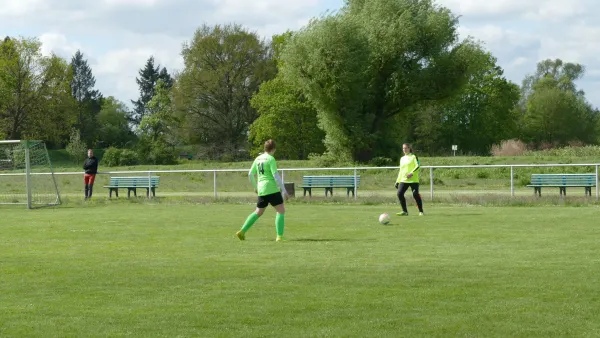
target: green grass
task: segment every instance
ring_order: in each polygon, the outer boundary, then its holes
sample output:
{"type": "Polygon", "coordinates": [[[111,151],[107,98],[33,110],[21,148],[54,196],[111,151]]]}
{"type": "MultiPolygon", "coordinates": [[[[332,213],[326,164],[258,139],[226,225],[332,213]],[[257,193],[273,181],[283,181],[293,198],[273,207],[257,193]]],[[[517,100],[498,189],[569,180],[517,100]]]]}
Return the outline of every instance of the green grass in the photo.
{"type": "Polygon", "coordinates": [[[274,216],[272,209],[250,230],[244,243],[232,237],[252,208],[251,204],[197,204],[109,202],[103,200],[87,205],[68,204],[62,207],[28,211],[14,207],[1,207],[3,221],[0,230],[0,336],[5,337],[317,337],[587,337],[600,335],[599,229],[596,225],[598,208],[536,207],[527,208],[453,207],[426,204],[426,217],[411,216],[406,218],[393,217],[392,225],[380,226],[376,219],[381,212],[396,212],[397,206],[288,204],[286,222],[287,243],[275,243],[274,216]]]}

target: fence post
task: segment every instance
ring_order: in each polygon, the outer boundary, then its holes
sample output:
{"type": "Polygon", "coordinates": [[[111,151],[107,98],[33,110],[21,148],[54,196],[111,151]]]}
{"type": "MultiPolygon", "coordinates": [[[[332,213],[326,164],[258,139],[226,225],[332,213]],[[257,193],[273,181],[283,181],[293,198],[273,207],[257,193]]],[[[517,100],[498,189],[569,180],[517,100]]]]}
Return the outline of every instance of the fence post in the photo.
{"type": "Polygon", "coordinates": [[[216,200],[217,196],[217,174],[216,169],[214,172],[213,170],[214,187],[214,197],[216,200]]]}
{"type": "Polygon", "coordinates": [[[354,198],[356,201],[357,197],[357,170],[358,169],[354,168],[354,198]]]}
{"type": "Polygon", "coordinates": [[[510,166],[510,181],[511,193],[511,197],[513,197],[515,196],[514,187],[514,167],[512,166],[510,166]]]}
{"type": "Polygon", "coordinates": [[[596,163],[596,200],[598,200],[598,166],[596,163]]]}
{"type": "Polygon", "coordinates": [[[430,197],[433,202],[434,196],[434,182],[433,171],[433,167],[430,167],[430,197]]]}

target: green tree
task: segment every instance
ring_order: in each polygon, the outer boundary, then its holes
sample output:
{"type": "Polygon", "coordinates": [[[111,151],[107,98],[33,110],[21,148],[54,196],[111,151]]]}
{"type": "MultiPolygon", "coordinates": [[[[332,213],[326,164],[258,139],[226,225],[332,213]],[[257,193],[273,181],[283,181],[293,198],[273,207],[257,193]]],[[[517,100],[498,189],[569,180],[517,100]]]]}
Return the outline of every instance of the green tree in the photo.
{"type": "Polygon", "coordinates": [[[597,127],[598,113],[586,100],[585,93],[577,88],[575,81],[584,77],[585,69],[583,65],[572,63],[566,63],[559,59],[545,60],[538,63],[536,72],[524,79],[522,89],[523,96],[520,106],[520,110],[522,121],[522,133],[526,141],[536,144],[547,143],[564,145],[571,141],[580,141],[586,143],[596,143],[598,139],[598,131],[597,127]]]}
{"type": "MultiPolygon", "coordinates": [[[[309,154],[315,153],[320,154],[324,152],[324,145],[322,141],[325,135],[323,131],[318,127],[317,112],[308,101],[301,91],[292,87],[282,79],[281,73],[274,78],[262,84],[258,93],[254,95],[251,101],[251,105],[257,112],[259,116],[250,127],[249,139],[253,148],[251,152],[256,153],[261,152],[265,140],[272,138],[278,142],[278,156],[289,159],[307,159],[309,154]]],[[[271,46],[273,54],[273,59],[279,67],[281,63],[280,56],[286,41],[290,38],[292,33],[288,31],[283,34],[273,36],[271,46]]]]}
{"type": "Polygon", "coordinates": [[[184,129],[189,143],[201,144],[215,150],[212,156],[226,156],[236,159],[241,150],[247,150],[249,125],[257,118],[257,114],[250,104],[250,100],[254,93],[258,91],[260,84],[274,76],[275,70],[268,46],[254,33],[249,32],[237,25],[216,26],[212,27],[205,25],[196,31],[190,44],[184,46],[182,53],[184,60],[184,69],[177,79],[175,87],[175,104],[185,122],[184,129]]]}
{"type": "Polygon", "coordinates": [[[253,153],[261,152],[265,140],[272,138],[277,142],[278,156],[289,159],[298,160],[307,159],[309,154],[314,153],[321,154],[325,150],[323,142],[324,132],[318,128],[316,111],[300,92],[291,88],[278,77],[261,85],[260,90],[252,99],[252,106],[258,111],[259,116],[251,126],[249,138],[253,147],[253,153]]]}
{"type": "Polygon", "coordinates": [[[102,109],[98,115],[98,138],[105,147],[124,147],[131,144],[136,140],[136,136],[130,129],[128,121],[129,111],[125,104],[111,96],[105,99],[103,104],[102,109]]]}
{"type": "Polygon", "coordinates": [[[171,91],[166,83],[159,79],[157,83],[156,93],[147,106],[149,112],[142,120],[140,126],[140,141],[138,145],[139,152],[147,162],[154,164],[171,164],[176,162],[176,156],[174,147],[177,143],[177,131],[179,127],[179,121],[174,112],[171,91]]]}
{"type": "Polygon", "coordinates": [[[46,57],[41,54],[41,43],[36,39],[13,39],[7,38],[0,45],[0,90],[3,102],[0,112],[0,124],[6,137],[13,139],[32,138],[42,138],[51,141],[58,141],[67,134],[73,122],[73,110],[70,109],[72,100],[68,85],[72,78],[72,72],[64,60],[54,55],[46,57]]]}
{"type": "Polygon", "coordinates": [[[79,130],[83,138],[88,144],[92,144],[97,135],[97,116],[101,109],[103,98],[100,92],[94,89],[96,81],[91,68],[79,49],[72,58],[71,65],[73,76],[71,83],[71,89],[73,97],[77,103],[77,110],[78,116],[76,126],[79,130]]]}
{"type": "Polygon", "coordinates": [[[147,61],[144,67],[139,70],[139,75],[136,79],[140,92],[140,97],[136,100],[131,101],[134,106],[134,110],[131,112],[130,119],[133,124],[137,126],[140,124],[143,117],[148,114],[147,105],[154,96],[156,91],[156,87],[158,80],[162,80],[165,86],[171,88],[174,81],[164,66],[161,70],[159,65],[155,66],[155,61],[152,55],[147,61]]]}
{"type": "Polygon", "coordinates": [[[503,71],[496,63],[496,59],[490,54],[482,51],[477,63],[478,68],[472,75],[463,90],[454,97],[439,103],[433,108],[428,108],[420,119],[417,142],[425,144],[429,153],[448,152],[451,144],[456,144],[464,152],[480,155],[489,155],[492,145],[498,143],[502,140],[517,136],[518,115],[514,112],[520,96],[519,87],[506,79],[503,75],[503,71]]]}
{"type": "Polygon", "coordinates": [[[70,135],[69,142],[66,147],[67,152],[75,163],[79,163],[85,158],[86,154],[87,147],[84,141],[81,139],[79,130],[72,128],[70,135]]]}
{"type": "Polygon", "coordinates": [[[320,123],[326,133],[325,141],[329,152],[341,159],[366,161],[377,155],[390,155],[382,145],[394,137],[398,143],[398,136],[386,133],[386,127],[397,120],[396,115],[406,116],[422,102],[440,100],[455,95],[467,81],[472,72],[471,61],[474,53],[479,54],[479,47],[470,40],[459,41],[457,31],[458,18],[447,9],[436,5],[431,0],[348,0],[340,13],[313,20],[308,26],[293,36],[282,54],[284,78],[300,88],[317,110],[320,123]]]}

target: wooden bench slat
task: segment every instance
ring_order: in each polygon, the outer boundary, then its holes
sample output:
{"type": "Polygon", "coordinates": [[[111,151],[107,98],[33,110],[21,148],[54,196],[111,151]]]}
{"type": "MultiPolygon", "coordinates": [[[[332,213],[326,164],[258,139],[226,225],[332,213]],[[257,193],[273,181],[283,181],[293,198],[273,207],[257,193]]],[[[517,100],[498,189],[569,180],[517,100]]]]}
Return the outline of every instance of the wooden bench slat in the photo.
{"type": "MultiPolygon", "coordinates": [[[[304,197],[306,195],[307,190],[311,196],[312,195],[311,188],[325,188],[325,194],[327,197],[328,192],[333,194],[333,188],[346,188],[348,197],[351,191],[354,196],[355,181],[355,177],[347,175],[321,175],[317,176],[303,176],[302,184],[300,187],[304,189],[304,197]]],[[[356,177],[356,188],[360,183],[360,177],[358,174],[356,177]]]]}
{"type": "Polygon", "coordinates": [[[591,187],[596,186],[596,174],[531,174],[531,183],[526,186],[534,188],[534,194],[541,196],[541,187],[558,187],[560,195],[566,195],[566,187],[581,187],[585,188],[585,194],[591,196],[591,187]]]}
{"type": "Polygon", "coordinates": [[[154,176],[150,177],[146,176],[126,176],[124,177],[110,177],[109,185],[103,187],[109,189],[109,197],[112,196],[112,192],[115,191],[117,198],[118,196],[118,189],[122,188],[124,189],[128,189],[128,199],[130,196],[131,191],[133,191],[135,196],[137,196],[136,189],[146,189],[149,196],[150,190],[154,196],[155,194],[155,189],[159,186],[160,176],[154,176]]]}

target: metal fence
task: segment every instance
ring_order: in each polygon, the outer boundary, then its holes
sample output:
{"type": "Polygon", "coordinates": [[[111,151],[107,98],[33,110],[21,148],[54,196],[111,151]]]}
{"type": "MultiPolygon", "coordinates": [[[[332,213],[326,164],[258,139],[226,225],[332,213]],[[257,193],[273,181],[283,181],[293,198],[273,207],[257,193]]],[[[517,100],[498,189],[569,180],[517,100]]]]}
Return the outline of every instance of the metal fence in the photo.
{"type": "MultiPolygon", "coordinates": [[[[442,173],[443,170],[455,169],[474,169],[487,170],[495,168],[502,168],[509,169],[508,177],[502,179],[510,180],[510,191],[503,187],[497,191],[515,196],[515,171],[524,168],[536,168],[541,169],[555,167],[587,167],[596,171],[587,173],[596,175],[595,198],[599,199],[598,177],[600,163],[590,164],[519,164],[505,165],[501,164],[493,165],[470,165],[448,166],[421,166],[421,175],[429,180],[422,180],[422,186],[429,186],[430,199],[433,201],[436,190],[435,178],[437,173],[442,173]]],[[[220,186],[234,180],[242,181],[249,169],[183,169],[181,170],[139,170],[117,171],[100,171],[98,176],[127,175],[144,175],[151,176],[159,174],[172,175],[188,175],[193,174],[202,175],[202,188],[206,193],[211,194],[208,189],[212,188],[212,195],[215,199],[224,191],[220,186]],[[210,187],[208,180],[212,180],[212,187],[210,187]],[[237,175],[231,176],[232,173],[237,175]]],[[[287,177],[293,176],[296,181],[300,180],[299,172],[308,174],[322,172],[345,172],[349,175],[353,175],[356,183],[360,173],[379,172],[386,170],[390,171],[387,177],[394,177],[398,174],[391,171],[400,169],[395,165],[388,167],[352,167],[330,168],[279,168],[282,177],[285,182],[287,177]]],[[[83,175],[83,172],[54,172],[56,176],[73,175],[83,175]]],[[[244,186],[239,186],[229,187],[230,191],[239,187],[239,191],[248,191],[248,181],[244,180],[244,186]]],[[[5,176],[26,175],[23,173],[0,173],[0,177],[5,176]]],[[[358,187],[355,183],[354,192],[354,198],[358,199],[358,187]]],[[[37,172],[30,175],[50,175],[46,172],[37,172]]],[[[183,182],[187,177],[180,177],[183,182]]],[[[176,186],[170,189],[179,189],[176,186]]],[[[0,183],[0,194],[2,193],[0,183]]],[[[173,190],[174,195],[177,190],[173,190]]]]}

